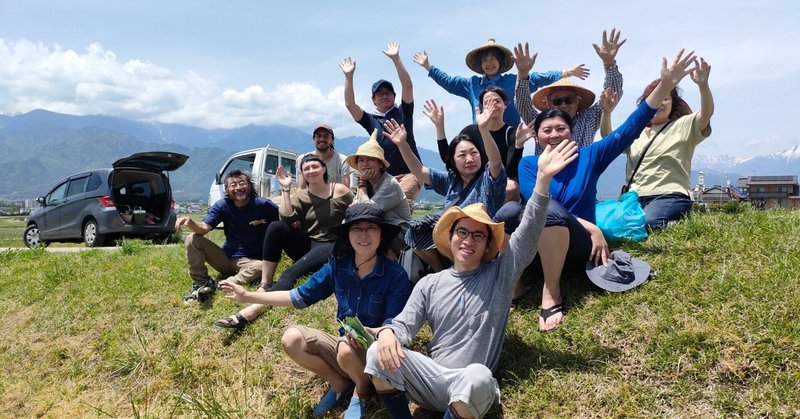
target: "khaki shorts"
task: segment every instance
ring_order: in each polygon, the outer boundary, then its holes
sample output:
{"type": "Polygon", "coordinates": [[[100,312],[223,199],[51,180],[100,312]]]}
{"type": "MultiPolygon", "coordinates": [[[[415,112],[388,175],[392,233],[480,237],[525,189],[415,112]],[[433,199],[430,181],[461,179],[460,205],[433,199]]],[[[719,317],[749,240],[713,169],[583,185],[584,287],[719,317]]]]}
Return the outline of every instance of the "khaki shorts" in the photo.
{"type": "MultiPolygon", "coordinates": [[[[335,369],[341,376],[349,378],[348,374],[338,365],[337,358],[338,345],[342,343],[346,345],[347,341],[345,337],[340,337],[334,336],[316,329],[300,325],[294,325],[289,328],[294,328],[300,332],[308,348],[310,354],[318,356],[335,369]]],[[[366,350],[361,348],[355,348],[356,352],[363,363],[366,363],[366,350]]]]}

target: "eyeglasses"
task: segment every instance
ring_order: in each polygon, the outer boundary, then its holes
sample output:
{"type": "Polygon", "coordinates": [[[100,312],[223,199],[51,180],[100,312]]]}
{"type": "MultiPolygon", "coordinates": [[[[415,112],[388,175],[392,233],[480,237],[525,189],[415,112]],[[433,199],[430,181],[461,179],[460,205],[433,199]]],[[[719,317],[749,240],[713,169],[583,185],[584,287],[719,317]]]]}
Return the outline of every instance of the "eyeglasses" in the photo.
{"type": "Polygon", "coordinates": [[[485,233],[478,231],[470,231],[463,228],[455,228],[455,232],[458,237],[463,240],[470,236],[476,243],[480,243],[486,240],[487,236],[485,233]]]}
{"type": "Polygon", "coordinates": [[[566,105],[570,105],[574,103],[576,99],[568,96],[564,96],[566,97],[559,97],[552,100],[553,107],[554,106],[560,106],[563,104],[562,103],[566,105]]]}
{"type": "Polygon", "coordinates": [[[379,228],[375,226],[371,226],[364,228],[358,227],[352,226],[354,227],[350,227],[349,232],[359,234],[370,234],[376,232],[379,228]]]}

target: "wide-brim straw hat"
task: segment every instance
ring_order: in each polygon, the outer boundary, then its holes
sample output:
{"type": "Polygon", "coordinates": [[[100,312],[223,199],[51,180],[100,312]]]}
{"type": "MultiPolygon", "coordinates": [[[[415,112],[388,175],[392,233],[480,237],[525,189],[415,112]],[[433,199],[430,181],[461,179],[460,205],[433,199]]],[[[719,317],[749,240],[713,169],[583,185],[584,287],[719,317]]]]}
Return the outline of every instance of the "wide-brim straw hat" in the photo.
{"type": "Polygon", "coordinates": [[[357,163],[357,157],[362,156],[371,157],[380,160],[384,166],[384,170],[390,166],[389,162],[384,157],[384,153],[383,149],[377,141],[378,129],[376,128],[373,132],[368,141],[360,145],[355,153],[351,155],[346,159],[346,163],[354,169],[358,170],[357,163]]]}
{"type": "Polygon", "coordinates": [[[573,90],[580,99],[578,103],[577,111],[582,110],[592,105],[595,100],[595,94],[590,90],[582,86],[567,79],[561,79],[553,83],[540,89],[534,93],[532,101],[534,105],[538,110],[542,111],[549,108],[547,101],[548,96],[553,92],[557,90],[573,90]]]}
{"type": "Polygon", "coordinates": [[[507,48],[499,44],[491,37],[487,42],[487,43],[472,50],[466,55],[465,61],[468,68],[479,74],[484,74],[479,56],[482,52],[489,49],[494,48],[498,49],[503,55],[502,65],[500,68],[498,73],[503,73],[509,71],[513,66],[514,62],[512,52],[507,48]]]}
{"type": "Polygon", "coordinates": [[[487,225],[492,234],[492,238],[488,245],[487,251],[482,258],[482,262],[488,262],[492,260],[497,256],[505,241],[504,222],[494,222],[489,215],[483,203],[475,203],[462,207],[454,206],[448,209],[444,212],[435,226],[432,235],[438,251],[451,260],[455,259],[450,247],[450,238],[452,226],[459,220],[463,218],[470,218],[480,223],[487,225]]]}

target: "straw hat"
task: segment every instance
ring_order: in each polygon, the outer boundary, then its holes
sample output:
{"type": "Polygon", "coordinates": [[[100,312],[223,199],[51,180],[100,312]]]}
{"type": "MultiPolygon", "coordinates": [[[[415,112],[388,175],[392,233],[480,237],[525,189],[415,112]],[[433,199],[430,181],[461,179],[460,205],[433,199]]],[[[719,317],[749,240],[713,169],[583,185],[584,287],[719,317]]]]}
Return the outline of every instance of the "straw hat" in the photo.
{"type": "Polygon", "coordinates": [[[582,110],[592,105],[595,99],[595,94],[588,89],[573,82],[568,79],[561,79],[553,83],[536,91],[533,97],[533,105],[541,111],[549,108],[547,101],[548,96],[554,91],[563,89],[575,91],[577,95],[580,99],[578,103],[577,111],[582,110]]]}
{"type": "Polygon", "coordinates": [[[468,68],[479,74],[484,74],[479,57],[482,52],[491,48],[495,48],[503,54],[501,66],[498,73],[502,73],[506,72],[512,68],[514,62],[512,52],[507,48],[499,44],[491,37],[487,42],[487,43],[472,50],[466,55],[465,61],[468,68]]]}
{"type": "Polygon", "coordinates": [[[492,239],[488,244],[487,251],[482,258],[482,262],[488,262],[494,259],[499,252],[505,240],[504,223],[492,221],[483,203],[475,203],[462,207],[454,206],[448,209],[444,212],[435,226],[432,235],[438,251],[451,260],[453,260],[454,256],[450,247],[450,234],[452,226],[459,220],[463,218],[470,218],[483,224],[487,225],[492,234],[492,239]]]}
{"type": "Polygon", "coordinates": [[[384,157],[384,153],[383,149],[377,141],[378,129],[376,128],[373,132],[368,141],[360,145],[354,154],[350,155],[346,160],[346,163],[354,169],[358,170],[357,163],[357,157],[360,156],[372,157],[381,161],[386,169],[390,166],[389,162],[384,157]]]}

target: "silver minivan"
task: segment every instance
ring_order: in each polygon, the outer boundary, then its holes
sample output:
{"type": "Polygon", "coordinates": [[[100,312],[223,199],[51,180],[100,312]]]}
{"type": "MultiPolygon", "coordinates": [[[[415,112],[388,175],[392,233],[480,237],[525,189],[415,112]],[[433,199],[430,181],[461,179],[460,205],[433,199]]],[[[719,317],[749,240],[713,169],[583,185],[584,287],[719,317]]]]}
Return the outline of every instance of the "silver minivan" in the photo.
{"type": "Polygon", "coordinates": [[[279,186],[274,178],[277,168],[282,165],[293,178],[293,185],[296,185],[296,161],[298,154],[292,151],[284,150],[269,145],[264,147],[237,152],[230,156],[216,175],[210,186],[208,201],[209,207],[225,196],[224,185],[224,180],[228,173],[236,169],[251,173],[251,179],[255,185],[259,196],[270,198],[273,192],[279,190],[279,186]]]}

